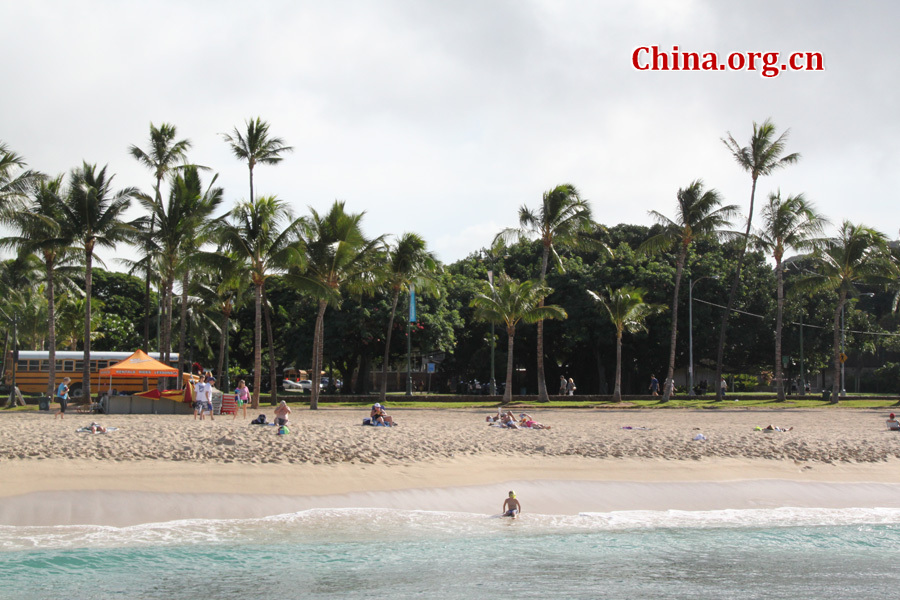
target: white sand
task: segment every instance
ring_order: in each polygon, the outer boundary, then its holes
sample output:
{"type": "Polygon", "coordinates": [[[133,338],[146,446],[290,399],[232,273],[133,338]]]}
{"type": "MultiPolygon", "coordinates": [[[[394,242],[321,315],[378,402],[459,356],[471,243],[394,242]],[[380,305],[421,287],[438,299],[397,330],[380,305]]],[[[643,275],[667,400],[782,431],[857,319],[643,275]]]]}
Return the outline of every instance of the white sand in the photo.
{"type": "Polygon", "coordinates": [[[367,506],[481,511],[498,509],[507,488],[515,486],[529,510],[556,514],[629,509],[696,509],[768,506],[900,506],[900,433],[886,431],[883,411],[842,409],[824,410],[528,410],[537,420],[553,427],[548,430],[505,431],[485,425],[486,410],[394,410],[399,427],[389,429],[360,426],[365,409],[294,410],[289,436],[276,436],[274,427],[254,426],[225,417],[200,422],[189,416],[89,416],[70,414],[63,420],[36,413],[0,413],[0,520],[0,524],[102,523],[118,525],[190,517],[251,517],[316,507],[367,506]],[[94,419],[118,431],[95,435],[74,432],[94,419]],[[795,429],[787,433],[753,431],[770,423],[795,429]],[[700,432],[707,441],[692,440],[700,432]]]}

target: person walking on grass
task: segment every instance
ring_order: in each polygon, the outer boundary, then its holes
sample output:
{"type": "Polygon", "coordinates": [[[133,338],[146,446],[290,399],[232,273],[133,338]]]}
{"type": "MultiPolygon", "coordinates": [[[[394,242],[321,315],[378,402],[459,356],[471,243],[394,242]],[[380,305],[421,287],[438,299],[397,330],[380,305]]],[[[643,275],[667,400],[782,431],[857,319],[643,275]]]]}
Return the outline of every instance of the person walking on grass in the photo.
{"type": "Polygon", "coordinates": [[[652,396],[658,396],[659,388],[659,382],[654,373],[651,377],[649,389],[652,396]]]}
{"type": "Polygon", "coordinates": [[[56,398],[59,403],[60,407],[57,413],[53,416],[63,418],[66,411],[69,397],[69,384],[71,380],[69,377],[65,377],[62,382],[58,387],[56,394],[56,398]]]}

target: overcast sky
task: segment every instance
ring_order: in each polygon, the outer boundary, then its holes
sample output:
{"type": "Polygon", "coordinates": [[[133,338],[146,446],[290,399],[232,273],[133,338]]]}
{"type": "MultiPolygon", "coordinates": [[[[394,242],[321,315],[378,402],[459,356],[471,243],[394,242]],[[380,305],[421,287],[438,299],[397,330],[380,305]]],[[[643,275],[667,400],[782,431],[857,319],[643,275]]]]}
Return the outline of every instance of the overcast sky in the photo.
{"type": "Polygon", "coordinates": [[[108,164],[118,187],[137,186],[150,192],[153,176],[128,155],[129,144],[147,147],[149,124],[172,123],[194,146],[189,159],[218,171],[229,205],[248,196],[247,165],[234,159],[220,135],[260,115],[295,151],[278,165],[256,167],[256,194],[278,195],[303,215],[310,206],[324,212],[338,198],[353,212],[367,211],[363,223],[369,236],[417,231],[444,262],[452,262],[488,245],[498,230],[515,225],[519,206],[538,206],[542,193],[562,183],[576,184],[602,224],[650,224],[648,209],[673,215],[676,191],[698,178],[747,210],[750,182],[720,141],[729,132],[745,146],[754,122],[772,118],[780,131],[790,128],[788,151],[802,153],[801,162],[760,181],[758,199],[779,188],[786,194],[804,193],[836,224],[845,218],[875,227],[897,239],[900,148],[896,22],[900,22],[897,2],[759,1],[430,1],[144,2],[117,1],[46,2],[0,2],[0,49],[3,55],[0,139],[25,157],[31,167],[54,175],[86,162],[108,164]],[[655,72],[634,70],[631,56],[636,47],[653,45],[727,57],[730,52],[819,52],[825,56],[824,72],[786,72],[768,79],[755,72],[655,72]]]}

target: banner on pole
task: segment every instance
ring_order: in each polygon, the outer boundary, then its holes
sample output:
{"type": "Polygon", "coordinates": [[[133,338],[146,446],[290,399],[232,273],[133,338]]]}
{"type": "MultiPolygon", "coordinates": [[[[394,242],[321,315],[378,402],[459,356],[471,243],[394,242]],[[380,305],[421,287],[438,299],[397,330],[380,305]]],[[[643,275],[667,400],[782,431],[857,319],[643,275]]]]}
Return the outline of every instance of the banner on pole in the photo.
{"type": "Polygon", "coordinates": [[[409,314],[409,322],[416,322],[416,312],[415,291],[414,287],[410,286],[409,314]]]}

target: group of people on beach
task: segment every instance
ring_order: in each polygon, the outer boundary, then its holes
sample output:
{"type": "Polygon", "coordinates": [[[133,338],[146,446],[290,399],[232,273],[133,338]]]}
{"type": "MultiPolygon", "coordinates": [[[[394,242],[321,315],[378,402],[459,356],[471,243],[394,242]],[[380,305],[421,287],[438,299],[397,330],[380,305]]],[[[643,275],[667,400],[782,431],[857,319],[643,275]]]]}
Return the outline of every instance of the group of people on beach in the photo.
{"type": "Polygon", "coordinates": [[[509,410],[504,413],[501,409],[498,409],[498,415],[489,415],[485,418],[488,425],[514,429],[550,429],[550,425],[545,425],[534,420],[532,416],[526,413],[522,413],[517,417],[509,410]]]}

